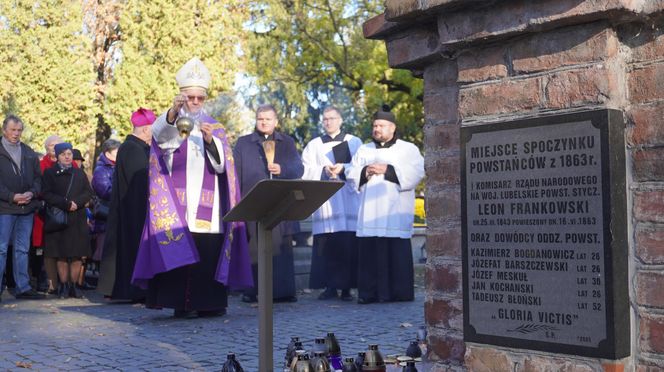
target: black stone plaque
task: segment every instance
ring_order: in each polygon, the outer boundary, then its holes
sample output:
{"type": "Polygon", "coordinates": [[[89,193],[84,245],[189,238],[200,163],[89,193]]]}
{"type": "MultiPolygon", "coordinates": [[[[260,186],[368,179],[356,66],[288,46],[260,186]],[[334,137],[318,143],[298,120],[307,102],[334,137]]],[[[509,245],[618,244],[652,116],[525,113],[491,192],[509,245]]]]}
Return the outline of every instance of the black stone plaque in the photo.
{"type": "Polygon", "coordinates": [[[508,122],[463,127],[461,131],[462,149],[462,223],[464,314],[464,337],[466,341],[553,352],[614,359],[625,357],[630,351],[627,263],[626,220],[625,151],[622,112],[613,110],[598,110],[508,122]]]}

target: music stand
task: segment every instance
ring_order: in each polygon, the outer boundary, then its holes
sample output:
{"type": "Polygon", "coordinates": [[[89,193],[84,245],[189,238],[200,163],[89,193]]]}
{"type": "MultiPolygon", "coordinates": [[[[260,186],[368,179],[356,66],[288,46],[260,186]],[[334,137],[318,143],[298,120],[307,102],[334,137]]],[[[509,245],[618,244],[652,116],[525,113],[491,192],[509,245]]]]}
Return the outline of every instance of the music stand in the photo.
{"type": "Polygon", "coordinates": [[[272,229],[280,222],[286,220],[301,220],[307,218],[342,187],[345,183],[338,181],[280,180],[262,180],[255,185],[242,199],[238,204],[223,217],[223,221],[254,221],[258,222],[257,244],[258,248],[258,297],[259,322],[259,371],[273,371],[273,351],[272,284],[272,229]]]}

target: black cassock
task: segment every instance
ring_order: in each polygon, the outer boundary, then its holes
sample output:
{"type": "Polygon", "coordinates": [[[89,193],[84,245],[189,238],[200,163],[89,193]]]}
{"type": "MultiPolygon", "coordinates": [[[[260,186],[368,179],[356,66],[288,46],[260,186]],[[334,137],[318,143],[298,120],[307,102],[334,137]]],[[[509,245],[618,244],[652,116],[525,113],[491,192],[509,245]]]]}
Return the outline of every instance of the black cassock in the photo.
{"type": "MultiPolygon", "coordinates": [[[[292,234],[299,232],[299,223],[295,221],[284,221],[275,227],[272,232],[273,260],[273,298],[278,300],[291,298],[296,295],[292,241],[292,234]]],[[[267,170],[267,160],[262,145],[265,137],[257,132],[239,138],[234,149],[234,158],[241,189],[242,196],[248,193],[255,184],[264,179],[269,179],[269,174],[267,170]]],[[[282,133],[275,131],[271,137],[275,142],[275,153],[274,162],[281,165],[281,175],[272,177],[276,179],[299,179],[302,175],[304,170],[303,165],[292,138],[282,133]]],[[[246,227],[250,236],[250,249],[252,256],[252,260],[255,260],[257,247],[255,239],[251,239],[256,233],[258,225],[254,222],[249,222],[246,227]]],[[[254,283],[258,283],[257,278],[257,265],[254,261],[252,267],[254,283]]],[[[245,294],[253,296],[257,295],[257,286],[245,291],[245,294]]]]}
{"type": "Polygon", "coordinates": [[[358,272],[358,298],[368,302],[414,301],[414,272],[412,256],[412,248],[410,239],[380,237],[359,237],[358,241],[360,266],[358,272]]]}
{"type": "Polygon", "coordinates": [[[119,149],[117,155],[116,165],[113,178],[112,194],[102,257],[98,287],[99,292],[114,299],[138,301],[145,298],[145,291],[130,284],[145,219],[147,208],[148,186],[148,171],[149,145],[134,135],[129,135],[119,149]]]}
{"type": "Polygon", "coordinates": [[[146,301],[146,307],[155,309],[168,308],[183,311],[218,311],[227,309],[227,294],[226,287],[214,279],[220,254],[224,241],[224,234],[192,233],[192,237],[200,258],[199,262],[174,269],[158,274],[150,281],[146,301]]]}

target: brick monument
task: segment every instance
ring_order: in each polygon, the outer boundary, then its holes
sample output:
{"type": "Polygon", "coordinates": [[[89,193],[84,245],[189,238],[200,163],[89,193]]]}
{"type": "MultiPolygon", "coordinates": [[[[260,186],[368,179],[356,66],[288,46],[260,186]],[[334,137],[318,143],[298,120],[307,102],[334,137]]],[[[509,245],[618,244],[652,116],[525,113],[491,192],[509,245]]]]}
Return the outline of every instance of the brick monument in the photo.
{"type": "MultiPolygon", "coordinates": [[[[425,317],[429,332],[428,371],[664,371],[664,0],[386,0],[386,12],[364,23],[365,37],[385,41],[390,67],[410,70],[424,79],[426,196],[427,202],[427,251],[425,317]],[[624,276],[617,275],[617,288],[624,288],[625,296],[615,295],[617,318],[626,319],[616,336],[625,349],[611,358],[590,352],[575,353],[573,347],[549,350],[523,342],[524,348],[498,342],[463,341],[470,319],[464,319],[464,275],[464,250],[468,250],[465,201],[464,152],[471,134],[496,125],[497,138],[509,138],[500,123],[511,123],[506,128],[527,128],[529,123],[554,122],[569,113],[571,120],[587,120],[584,113],[604,110],[610,113],[609,127],[622,133],[617,142],[603,144],[613,154],[611,168],[597,166],[598,174],[622,172],[622,177],[604,179],[603,187],[610,180],[613,193],[624,182],[624,202],[604,198],[604,206],[612,210],[611,223],[620,222],[625,235],[622,244],[613,245],[613,254],[624,258],[624,276]]],[[[479,212],[504,213],[502,204],[489,205],[479,212]]],[[[561,235],[577,226],[552,226],[561,235]]],[[[531,316],[523,312],[511,313],[511,319],[531,316]]],[[[570,271],[581,271],[572,258],[570,271]]],[[[606,279],[613,273],[602,273],[596,277],[606,279]]],[[[607,240],[618,240],[611,230],[607,240]]],[[[559,126],[557,131],[564,134],[567,127],[559,126]]],[[[572,316],[561,316],[572,325],[572,316]]],[[[536,131],[525,135],[538,137],[536,131]]],[[[514,149],[523,145],[515,142],[514,149]]]]}

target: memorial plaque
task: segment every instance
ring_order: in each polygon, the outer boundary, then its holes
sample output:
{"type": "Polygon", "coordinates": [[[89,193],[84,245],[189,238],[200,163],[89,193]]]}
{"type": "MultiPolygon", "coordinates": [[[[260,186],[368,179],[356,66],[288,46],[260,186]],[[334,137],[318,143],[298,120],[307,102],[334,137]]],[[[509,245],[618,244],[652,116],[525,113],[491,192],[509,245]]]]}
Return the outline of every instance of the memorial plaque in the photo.
{"type": "Polygon", "coordinates": [[[462,222],[464,307],[464,337],[467,341],[546,351],[615,359],[629,355],[629,315],[627,281],[626,205],[624,141],[622,112],[612,110],[600,110],[509,122],[463,127],[461,131],[462,147],[462,222]]]}

